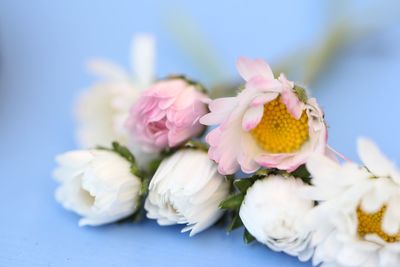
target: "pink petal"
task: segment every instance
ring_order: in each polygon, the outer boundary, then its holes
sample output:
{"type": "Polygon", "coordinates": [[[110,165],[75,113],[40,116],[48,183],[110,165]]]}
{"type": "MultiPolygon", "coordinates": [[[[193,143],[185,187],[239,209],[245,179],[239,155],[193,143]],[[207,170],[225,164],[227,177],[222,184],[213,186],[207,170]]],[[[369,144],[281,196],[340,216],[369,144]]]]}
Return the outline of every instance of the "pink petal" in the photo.
{"type": "Polygon", "coordinates": [[[174,147],[180,144],[185,141],[192,136],[194,136],[202,130],[204,126],[200,125],[195,125],[195,126],[191,128],[173,129],[169,131],[168,136],[168,143],[170,147],[174,147]]]}
{"type": "Polygon", "coordinates": [[[200,118],[200,123],[206,125],[214,125],[222,123],[231,113],[233,109],[237,106],[237,102],[238,102],[236,97],[229,97],[225,98],[221,98],[213,100],[209,105],[209,109],[212,111],[200,118]]]}
{"type": "Polygon", "coordinates": [[[237,102],[237,98],[235,97],[226,97],[224,98],[219,98],[214,100],[209,104],[209,108],[212,112],[216,111],[218,112],[222,110],[230,110],[235,107],[235,106],[237,102]]]}
{"type": "Polygon", "coordinates": [[[281,100],[285,105],[294,118],[299,119],[300,119],[301,116],[305,106],[304,103],[299,100],[297,96],[291,89],[287,88],[281,93],[281,100]]]}
{"type": "Polygon", "coordinates": [[[163,80],[156,83],[151,87],[144,91],[143,94],[146,96],[151,96],[161,98],[169,98],[177,96],[183,90],[184,90],[187,85],[186,82],[179,79],[175,79],[171,80],[163,80]]]}
{"type": "Polygon", "coordinates": [[[287,156],[287,154],[265,154],[267,153],[260,155],[256,160],[261,166],[269,168],[276,168],[282,160],[286,158],[287,156]]]}
{"type": "Polygon", "coordinates": [[[160,98],[156,99],[158,100],[158,106],[159,108],[164,110],[167,109],[174,103],[175,99],[176,98],[170,97],[172,98],[160,98]]]}
{"type": "Polygon", "coordinates": [[[233,140],[237,139],[235,135],[233,137],[225,132],[223,133],[219,127],[213,130],[206,136],[206,140],[210,147],[208,153],[210,158],[218,163],[218,171],[222,174],[226,175],[235,173],[239,168],[239,164],[236,159],[236,153],[237,147],[231,145],[233,140]]]}
{"type": "Polygon", "coordinates": [[[281,82],[275,79],[267,79],[264,77],[260,76],[256,76],[252,78],[246,83],[246,89],[256,89],[257,91],[266,92],[275,92],[279,93],[282,91],[282,87],[283,87],[281,82]]]}
{"type": "Polygon", "coordinates": [[[260,105],[255,107],[250,107],[245,113],[242,120],[242,128],[247,132],[256,127],[262,119],[264,110],[264,106],[260,105]]]}
{"type": "Polygon", "coordinates": [[[215,125],[219,124],[225,119],[227,114],[223,113],[209,113],[200,118],[200,123],[204,125],[215,125]]]}
{"type": "Polygon", "coordinates": [[[221,131],[219,127],[216,128],[212,130],[207,134],[206,138],[205,138],[207,143],[211,146],[217,146],[221,137],[222,132],[221,131]]]}
{"type": "Polygon", "coordinates": [[[250,135],[247,136],[243,136],[241,142],[241,151],[238,156],[238,161],[241,167],[241,170],[245,173],[253,173],[257,171],[260,167],[260,166],[255,160],[257,153],[258,155],[261,149],[260,149],[257,144],[250,135]]]}
{"type": "Polygon", "coordinates": [[[175,108],[173,109],[179,110],[184,109],[190,105],[195,101],[198,99],[199,99],[203,96],[198,91],[191,86],[189,88],[188,86],[183,90],[181,91],[179,95],[176,96],[176,99],[173,106],[175,108]]]}
{"type": "Polygon", "coordinates": [[[274,77],[271,69],[268,64],[264,61],[260,59],[252,60],[244,57],[240,57],[237,61],[237,64],[236,64],[238,71],[243,78],[243,79],[247,81],[256,76],[262,76],[267,79],[274,79],[274,77]]]}
{"type": "Polygon", "coordinates": [[[265,93],[261,95],[260,95],[253,99],[252,103],[251,101],[251,106],[254,107],[256,107],[260,105],[264,105],[264,104],[273,100],[277,98],[280,95],[277,93],[265,93]]]}

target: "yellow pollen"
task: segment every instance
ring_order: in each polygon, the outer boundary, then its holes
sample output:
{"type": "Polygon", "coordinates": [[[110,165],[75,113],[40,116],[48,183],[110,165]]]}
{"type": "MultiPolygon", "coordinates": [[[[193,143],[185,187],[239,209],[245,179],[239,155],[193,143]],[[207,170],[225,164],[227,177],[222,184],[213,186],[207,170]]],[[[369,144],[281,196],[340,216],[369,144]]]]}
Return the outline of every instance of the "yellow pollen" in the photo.
{"type": "Polygon", "coordinates": [[[264,105],[264,111],[263,116],[259,124],[251,131],[251,135],[255,138],[259,146],[266,151],[273,153],[288,153],[297,151],[308,140],[309,136],[308,118],[306,113],[304,110],[299,120],[295,119],[285,106],[281,101],[280,96],[274,100],[264,105]]]}
{"type": "Polygon", "coordinates": [[[364,238],[368,234],[375,234],[388,243],[392,243],[400,241],[400,232],[394,235],[390,235],[385,232],[382,228],[382,220],[387,208],[385,204],[381,209],[376,212],[372,213],[367,213],[362,210],[359,205],[357,209],[357,213],[358,225],[357,230],[359,237],[364,238]]]}

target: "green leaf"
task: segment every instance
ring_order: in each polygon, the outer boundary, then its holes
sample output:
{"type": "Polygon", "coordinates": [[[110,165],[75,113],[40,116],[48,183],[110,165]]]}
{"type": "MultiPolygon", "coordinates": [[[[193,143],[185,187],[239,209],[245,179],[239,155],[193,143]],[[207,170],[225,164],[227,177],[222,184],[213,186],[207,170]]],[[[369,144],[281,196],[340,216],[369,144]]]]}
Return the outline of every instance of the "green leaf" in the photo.
{"type": "Polygon", "coordinates": [[[149,163],[148,168],[150,173],[153,174],[155,173],[161,163],[162,159],[163,158],[158,158],[153,160],[149,163]]]}
{"type": "Polygon", "coordinates": [[[242,193],[246,193],[247,189],[254,184],[255,180],[251,178],[243,178],[245,179],[235,180],[234,183],[235,187],[242,193]]]}
{"type": "Polygon", "coordinates": [[[244,194],[242,193],[238,193],[228,196],[228,198],[221,202],[219,206],[222,209],[238,209],[240,206],[244,198],[244,194]]]}
{"type": "Polygon", "coordinates": [[[294,171],[290,174],[293,175],[295,177],[301,178],[304,182],[309,184],[311,181],[311,175],[308,170],[307,171],[306,165],[302,165],[299,167],[294,171]]]}
{"type": "Polygon", "coordinates": [[[125,158],[127,160],[132,164],[135,163],[135,158],[133,154],[131,153],[127,147],[121,145],[117,142],[113,142],[112,145],[113,150],[121,156],[125,158]]]}
{"type": "Polygon", "coordinates": [[[226,230],[227,232],[231,232],[231,231],[240,227],[243,226],[243,223],[238,213],[236,213],[233,218],[229,225],[227,226],[226,230]]]}
{"type": "Polygon", "coordinates": [[[243,238],[243,239],[246,244],[250,244],[251,242],[255,241],[255,237],[250,234],[246,228],[244,231],[243,238]]]}

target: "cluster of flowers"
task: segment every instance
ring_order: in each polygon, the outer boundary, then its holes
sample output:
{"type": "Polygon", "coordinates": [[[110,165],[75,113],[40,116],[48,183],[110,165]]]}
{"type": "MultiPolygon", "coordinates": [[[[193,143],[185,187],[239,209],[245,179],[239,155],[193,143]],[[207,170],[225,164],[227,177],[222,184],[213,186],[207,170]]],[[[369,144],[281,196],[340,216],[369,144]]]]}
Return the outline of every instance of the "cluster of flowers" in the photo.
{"type": "MultiPolygon", "coordinates": [[[[113,222],[145,212],[147,218],[157,220],[159,225],[185,224],[182,232],[189,231],[191,236],[205,230],[224,216],[228,222],[228,231],[243,226],[245,242],[256,240],[274,250],[298,257],[302,261],[312,260],[314,265],[329,266],[400,267],[400,173],[370,140],[360,138],[358,142],[359,155],[365,166],[359,166],[351,162],[339,163],[327,144],[327,129],[323,113],[314,98],[309,98],[305,90],[287,79],[282,73],[277,79],[265,61],[240,58],[237,63],[238,71],[246,83],[236,96],[210,100],[202,86],[182,76],[171,77],[153,82],[150,64],[134,67],[141,70],[140,78],[133,79],[113,65],[98,62],[93,66],[97,72],[106,76],[105,80],[91,88],[81,100],[78,110],[80,121],[79,137],[84,146],[93,148],[68,152],[57,157],[58,167],[53,174],[60,183],[56,191],[56,198],[64,207],[81,215],[79,225],[100,225],[113,222]],[[114,140],[111,148],[107,143],[114,140]],[[201,142],[204,134],[206,143],[201,142]],[[207,126],[213,125],[208,132],[207,126]]],[[[152,42],[145,38],[138,43],[152,42]]],[[[148,56],[152,51],[140,52],[148,56]]],[[[143,60],[137,59],[137,63],[144,64],[143,60]]]]}

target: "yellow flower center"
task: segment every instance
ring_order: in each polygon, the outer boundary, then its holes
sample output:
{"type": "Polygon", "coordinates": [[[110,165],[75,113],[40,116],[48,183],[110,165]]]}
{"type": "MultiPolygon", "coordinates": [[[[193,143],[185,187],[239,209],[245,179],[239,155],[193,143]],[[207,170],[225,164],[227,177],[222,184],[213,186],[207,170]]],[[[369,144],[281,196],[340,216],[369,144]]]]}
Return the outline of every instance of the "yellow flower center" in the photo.
{"type": "Polygon", "coordinates": [[[285,106],[281,101],[280,96],[274,100],[264,105],[264,113],[262,119],[258,125],[251,131],[251,135],[255,138],[259,146],[266,151],[273,153],[288,153],[296,151],[307,141],[309,137],[308,118],[306,113],[304,110],[299,120],[295,119],[285,106]]]}
{"type": "Polygon", "coordinates": [[[357,209],[357,213],[358,225],[357,230],[359,237],[364,238],[368,234],[375,234],[388,243],[392,243],[400,241],[400,232],[394,235],[390,235],[385,232],[382,228],[382,220],[387,208],[385,204],[381,209],[376,212],[372,213],[367,213],[363,211],[359,206],[357,209]]]}

